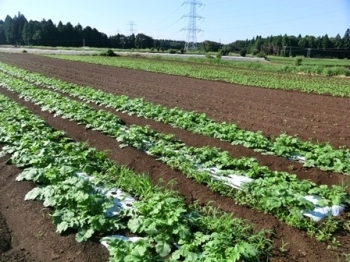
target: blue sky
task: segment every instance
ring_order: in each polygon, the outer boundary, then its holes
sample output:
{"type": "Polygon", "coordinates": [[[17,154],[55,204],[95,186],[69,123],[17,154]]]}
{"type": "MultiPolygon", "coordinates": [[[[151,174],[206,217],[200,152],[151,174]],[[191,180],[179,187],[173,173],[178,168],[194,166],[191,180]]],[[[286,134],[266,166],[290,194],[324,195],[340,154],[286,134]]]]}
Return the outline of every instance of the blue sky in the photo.
{"type": "MultiPolygon", "coordinates": [[[[197,27],[204,30],[196,35],[198,41],[210,40],[227,44],[236,40],[250,39],[257,35],[266,36],[283,34],[292,35],[308,35],[321,36],[327,34],[330,38],[338,33],[342,36],[347,28],[350,28],[350,0],[201,0],[202,6],[197,6],[197,14],[203,18],[196,21],[197,27]]],[[[64,23],[70,22],[74,25],[80,23],[83,27],[90,26],[109,35],[114,35],[118,33],[130,35],[130,22],[134,22],[134,33],[143,33],[158,39],[167,39],[186,40],[187,31],[180,31],[188,26],[188,18],[184,17],[190,10],[189,0],[155,0],[151,1],[137,0],[0,0],[0,19],[4,20],[7,15],[13,16],[20,12],[29,20],[51,19],[56,25],[60,20],[64,23]]]]}

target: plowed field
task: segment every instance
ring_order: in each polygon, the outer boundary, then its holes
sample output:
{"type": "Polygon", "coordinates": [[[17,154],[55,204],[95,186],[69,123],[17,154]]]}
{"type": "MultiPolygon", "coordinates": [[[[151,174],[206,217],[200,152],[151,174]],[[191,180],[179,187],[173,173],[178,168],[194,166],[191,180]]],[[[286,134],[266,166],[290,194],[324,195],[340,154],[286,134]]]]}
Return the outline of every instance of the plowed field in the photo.
{"type": "MultiPolygon", "coordinates": [[[[254,131],[261,130],[265,136],[276,137],[282,132],[292,135],[298,135],[303,141],[328,142],[334,146],[343,146],[350,147],[350,98],[343,98],[278,90],[274,90],[180,77],[55,59],[27,54],[0,54],[0,61],[32,72],[36,72],[77,84],[89,86],[119,95],[123,94],[132,97],[143,97],[148,101],[170,107],[177,107],[187,110],[202,112],[216,121],[225,121],[238,124],[241,128],[254,131]]],[[[18,98],[16,94],[0,89],[1,93],[20,103],[44,119],[53,128],[66,131],[71,138],[77,141],[86,141],[89,145],[107,153],[111,159],[136,171],[148,174],[156,184],[161,177],[165,184],[175,179],[177,183],[174,188],[189,201],[197,200],[201,203],[211,202],[223,210],[252,223],[258,228],[272,229],[275,234],[272,261],[343,261],[342,253],[350,251],[350,238],[339,231],[340,248],[334,249],[327,248],[327,244],[318,242],[301,231],[287,226],[273,217],[242,206],[235,205],[232,200],[214,193],[204,186],[198,184],[151,157],[133,148],[128,147],[120,149],[117,141],[98,132],[89,130],[75,123],[41,111],[38,106],[18,98]],[[285,250],[281,248],[282,243],[288,243],[285,250]]],[[[90,241],[85,244],[76,244],[73,234],[58,236],[40,202],[23,202],[24,195],[34,186],[28,182],[13,182],[19,170],[6,164],[6,157],[0,159],[0,234],[0,261],[88,261],[106,261],[108,257],[107,251],[97,242],[90,241]]],[[[256,157],[260,163],[274,170],[293,172],[301,179],[308,179],[318,184],[332,185],[350,181],[349,177],[341,174],[322,171],[316,168],[308,169],[297,163],[273,156],[264,156],[245,148],[211,138],[198,135],[157,122],[120,113],[103,108],[118,115],[126,124],[149,125],[158,132],[171,133],[190,146],[215,146],[227,151],[234,157],[256,157]]]]}

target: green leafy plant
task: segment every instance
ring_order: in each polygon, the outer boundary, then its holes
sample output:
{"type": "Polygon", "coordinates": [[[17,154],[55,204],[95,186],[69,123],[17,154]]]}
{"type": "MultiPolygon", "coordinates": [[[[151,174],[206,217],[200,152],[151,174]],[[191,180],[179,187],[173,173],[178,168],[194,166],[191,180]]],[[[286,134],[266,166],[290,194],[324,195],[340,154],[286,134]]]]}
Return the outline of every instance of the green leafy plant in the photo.
{"type": "MultiPolygon", "coordinates": [[[[180,141],[175,140],[173,136],[156,132],[148,127],[134,126],[126,127],[121,120],[110,113],[101,110],[97,111],[86,105],[61,96],[57,93],[43,89],[38,89],[27,82],[10,77],[2,78],[1,86],[18,93],[22,97],[39,105],[45,110],[57,115],[74,120],[91,128],[98,130],[116,138],[120,142],[122,147],[127,146],[132,146],[154,156],[172,168],[180,170],[189,177],[194,179],[198,182],[208,185],[212,190],[226,196],[234,197],[236,202],[256,208],[272,214],[290,225],[312,232],[316,232],[315,225],[311,226],[301,214],[301,210],[310,210],[314,207],[312,203],[305,200],[304,196],[313,193],[322,192],[323,204],[336,203],[348,203],[349,198],[344,188],[336,188],[330,193],[325,193],[322,188],[308,181],[299,181],[296,176],[285,172],[272,172],[266,167],[260,166],[255,159],[244,158],[238,159],[232,158],[228,153],[216,148],[204,147],[200,148],[187,146],[180,141]],[[255,178],[253,182],[247,183],[241,192],[235,192],[222,181],[212,177],[212,169],[220,170],[217,175],[224,177],[230,174],[235,174],[255,178]]],[[[307,148],[311,144],[303,144],[298,139],[289,137],[285,135],[277,139],[281,151],[278,153],[287,156],[292,156],[297,153],[296,146],[299,150],[307,148]]],[[[18,164],[22,162],[24,167],[30,163],[37,163],[35,159],[31,160],[32,155],[23,150],[13,154],[12,160],[18,164]]],[[[46,166],[52,160],[52,156],[38,146],[39,154],[44,155],[38,162],[38,167],[46,166]]],[[[255,142],[255,136],[248,132],[239,133],[247,138],[244,143],[255,142]]],[[[91,173],[99,166],[90,164],[79,167],[86,172],[91,173]]],[[[330,147],[316,147],[323,152],[329,152],[330,147]]],[[[320,241],[330,237],[326,229],[324,237],[319,237],[320,241]]],[[[199,123],[205,122],[205,117],[201,117],[194,122],[199,123]]],[[[191,119],[195,115],[189,114],[183,114],[191,119]]],[[[265,140],[258,134],[259,139],[265,140]]],[[[268,143],[261,143],[267,147],[268,143]]],[[[177,112],[175,108],[172,112],[177,112]]]]}
{"type": "MultiPolygon", "coordinates": [[[[144,177],[122,167],[117,167],[102,153],[87,147],[86,144],[76,143],[68,139],[60,132],[54,131],[41,120],[0,94],[0,120],[2,124],[0,130],[0,143],[5,144],[2,150],[12,156],[17,155],[11,162],[27,168],[19,176],[19,180],[27,179],[40,181],[41,185],[27,194],[27,199],[42,199],[45,206],[53,207],[54,211],[51,216],[57,226],[57,232],[63,232],[70,228],[76,229],[77,233],[76,237],[77,241],[84,241],[97,232],[111,232],[123,229],[144,235],[143,239],[132,244],[115,240],[108,240],[111,259],[117,257],[124,261],[157,261],[163,258],[166,253],[182,261],[190,260],[202,251],[209,239],[205,235],[219,235],[222,225],[229,222],[235,226],[241,223],[240,231],[232,227],[230,236],[232,241],[226,241],[227,248],[238,249],[240,253],[235,253],[235,257],[247,257],[254,261],[261,256],[265,256],[269,252],[266,248],[270,242],[264,236],[263,232],[253,232],[248,230],[250,226],[238,219],[231,223],[228,217],[224,220],[193,206],[189,207],[185,205],[182,199],[169,192],[165,192],[156,187],[151,186],[150,181],[144,177]],[[101,187],[110,187],[117,184],[127,191],[139,197],[137,205],[134,209],[120,212],[117,217],[106,217],[105,212],[114,202],[99,191],[101,187]],[[191,252],[181,248],[191,243],[197,236],[203,236],[203,240],[198,243],[191,252]],[[249,246],[235,244],[246,238],[250,238],[249,246]],[[83,169],[93,175],[89,179],[84,175],[79,175],[83,169]],[[161,234],[155,232],[153,228],[163,230],[161,234]],[[180,247],[171,241],[183,242],[180,247]],[[198,226],[198,221],[208,221],[200,226],[198,226]],[[174,252],[181,249],[181,255],[174,252]],[[243,249],[246,247],[256,253],[243,249]],[[41,151],[48,146],[48,151],[41,151]],[[170,245],[172,253],[168,253],[170,245]]],[[[223,262],[230,259],[229,254],[221,254],[223,262]]],[[[216,254],[207,252],[214,260],[216,254]]],[[[170,139],[169,135],[164,137],[170,139]]]]}

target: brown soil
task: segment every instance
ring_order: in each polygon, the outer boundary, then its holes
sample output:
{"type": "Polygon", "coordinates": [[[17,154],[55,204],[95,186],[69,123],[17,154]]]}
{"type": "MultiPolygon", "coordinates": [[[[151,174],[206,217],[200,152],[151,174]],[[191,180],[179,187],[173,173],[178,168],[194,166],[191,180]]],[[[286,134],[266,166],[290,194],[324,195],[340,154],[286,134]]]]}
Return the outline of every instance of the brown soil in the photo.
{"type": "MultiPolygon", "coordinates": [[[[252,130],[262,130],[266,135],[277,136],[283,129],[290,134],[298,134],[304,141],[310,138],[324,142],[328,141],[335,146],[345,145],[349,147],[350,106],[349,99],[274,90],[269,90],[187,78],[88,64],[64,61],[25,54],[14,55],[0,54],[0,61],[15,65],[31,71],[43,73],[48,76],[60,78],[75,83],[91,86],[118,94],[123,94],[133,97],[143,97],[152,102],[169,106],[204,112],[213,119],[238,123],[240,127],[252,130]],[[318,122],[317,126],[305,127],[313,122],[318,122]]],[[[120,150],[116,141],[98,132],[85,130],[82,126],[41,111],[38,107],[28,102],[21,100],[15,95],[4,90],[0,90],[4,94],[26,106],[33,112],[45,119],[47,123],[56,129],[64,130],[76,141],[86,141],[92,146],[100,150],[108,150],[108,156],[120,164],[128,166],[136,171],[149,174],[155,184],[161,177],[164,181],[163,185],[173,179],[178,181],[173,188],[190,201],[195,199],[202,203],[211,202],[225,211],[254,223],[257,228],[270,228],[276,233],[274,255],[270,261],[335,261],[341,258],[342,251],[350,250],[349,238],[338,234],[342,247],[334,250],[328,249],[326,244],[319,243],[298,230],[289,227],[270,216],[245,207],[235,205],[233,201],[213,193],[205,187],[185,178],[181,173],[173,170],[149,156],[129,147],[120,150]],[[288,243],[286,252],[280,252],[282,240],[288,243]]],[[[99,245],[91,241],[84,245],[75,243],[74,235],[62,236],[57,235],[50,221],[41,214],[42,203],[23,201],[24,194],[33,186],[28,182],[14,182],[15,175],[19,172],[16,168],[6,165],[3,160],[2,167],[7,178],[1,185],[0,192],[0,232],[10,232],[16,241],[9,241],[9,236],[0,239],[0,251],[8,255],[14,254],[13,261],[51,261],[54,257],[58,261],[91,261],[98,258],[103,262],[106,257],[105,250],[99,245]],[[30,222],[17,224],[12,221],[25,221],[26,216],[30,222]],[[79,253],[87,257],[73,255],[72,248],[79,253]],[[18,200],[15,205],[11,203],[16,196],[18,200]],[[104,254],[88,257],[97,252],[104,254]],[[46,240],[40,242],[41,237],[46,240]]],[[[262,156],[250,150],[206,137],[194,135],[186,131],[173,128],[153,121],[117,113],[128,124],[148,125],[161,132],[174,133],[178,138],[192,146],[216,146],[228,151],[235,157],[248,156],[256,157],[260,163],[274,170],[282,170],[296,173],[300,178],[310,179],[319,184],[337,184],[343,180],[349,183],[349,178],[340,174],[325,172],[315,169],[305,169],[299,164],[271,156],[262,156]]]]}
{"type": "Polygon", "coordinates": [[[29,182],[16,182],[15,179],[21,170],[12,165],[5,164],[8,157],[2,157],[0,160],[0,198],[0,262],[18,261],[25,262],[40,261],[44,262],[49,261],[97,261],[106,261],[108,258],[108,252],[98,241],[89,241],[81,245],[75,241],[75,235],[71,234],[63,236],[59,236],[55,231],[55,226],[53,225],[49,216],[50,210],[43,208],[42,202],[30,201],[24,202],[24,195],[34,187],[33,183],[29,182]]]}
{"type": "Polygon", "coordinates": [[[208,81],[126,69],[60,60],[27,54],[1,54],[0,60],[9,64],[16,65],[28,70],[42,73],[48,76],[56,77],[79,84],[88,85],[118,94],[126,94],[132,97],[143,97],[147,100],[152,102],[206,113],[210,118],[220,121],[226,121],[238,124],[241,128],[254,131],[261,130],[267,136],[276,136],[283,132],[293,135],[297,135],[302,139],[323,142],[329,142],[335,146],[345,146],[350,147],[350,107],[349,98],[344,98],[313,94],[308,94],[295,91],[274,90],[247,86],[243,86],[213,81],[208,81]]]}

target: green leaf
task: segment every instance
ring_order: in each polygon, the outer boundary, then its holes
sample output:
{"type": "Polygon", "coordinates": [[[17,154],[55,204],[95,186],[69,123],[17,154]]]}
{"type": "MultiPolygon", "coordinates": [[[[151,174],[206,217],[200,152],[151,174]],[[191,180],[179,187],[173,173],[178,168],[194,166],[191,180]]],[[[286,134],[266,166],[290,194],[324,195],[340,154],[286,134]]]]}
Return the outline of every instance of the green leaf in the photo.
{"type": "Polygon", "coordinates": [[[137,257],[141,257],[145,255],[147,251],[147,246],[142,242],[144,241],[138,241],[141,243],[136,244],[134,248],[131,253],[133,255],[137,257]]]}
{"type": "Polygon", "coordinates": [[[47,198],[46,196],[44,203],[42,204],[46,207],[54,207],[57,203],[55,199],[56,198],[54,198],[50,196],[48,196],[47,198]]]}
{"type": "Polygon", "coordinates": [[[90,229],[83,229],[79,230],[79,231],[76,235],[76,241],[79,242],[85,242],[87,240],[93,235],[94,231],[91,227],[90,229]]]}
{"type": "Polygon", "coordinates": [[[279,198],[273,197],[269,197],[271,198],[267,198],[266,201],[266,205],[269,210],[270,210],[281,207],[281,203],[279,198]]]}
{"type": "Polygon", "coordinates": [[[29,168],[24,170],[16,177],[16,181],[31,180],[33,180],[33,178],[36,173],[36,168],[29,168]]]}
{"type": "Polygon", "coordinates": [[[152,221],[152,219],[145,219],[147,220],[143,223],[146,224],[146,228],[144,230],[146,233],[152,235],[157,234],[157,225],[155,221],[152,221]]]}
{"type": "Polygon", "coordinates": [[[42,189],[38,187],[37,187],[33,189],[26,194],[24,199],[27,200],[34,200],[40,196],[42,191],[42,189]]]}
{"type": "Polygon", "coordinates": [[[142,224],[142,219],[140,218],[133,218],[135,219],[130,219],[128,223],[128,227],[132,233],[136,233],[138,231],[142,224]]]}
{"type": "Polygon", "coordinates": [[[160,256],[164,257],[168,255],[171,251],[170,245],[167,243],[163,241],[159,241],[156,245],[156,251],[160,256]]]}
{"type": "Polygon", "coordinates": [[[0,158],[5,156],[6,154],[6,152],[4,151],[0,151],[0,158]]]}
{"type": "Polygon", "coordinates": [[[60,222],[62,223],[57,224],[57,227],[56,232],[61,233],[65,231],[69,228],[69,224],[65,221],[60,222]]]}

